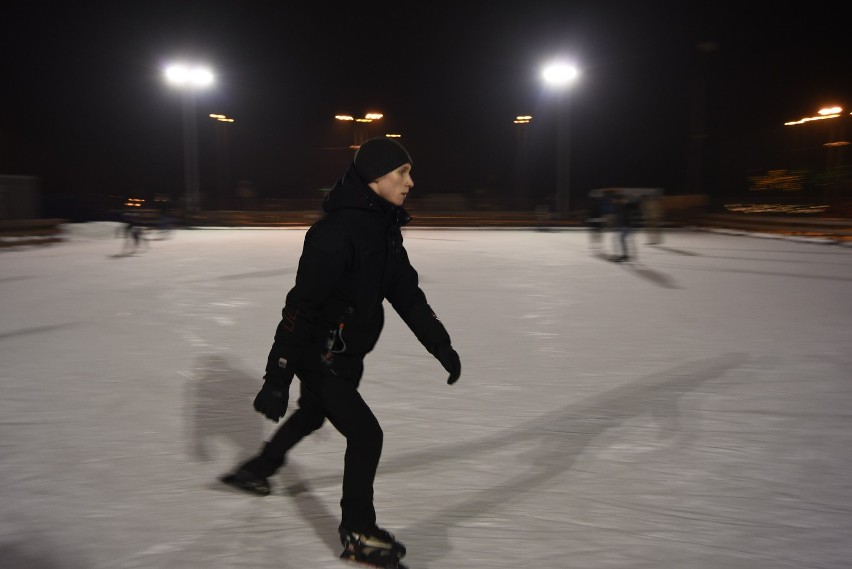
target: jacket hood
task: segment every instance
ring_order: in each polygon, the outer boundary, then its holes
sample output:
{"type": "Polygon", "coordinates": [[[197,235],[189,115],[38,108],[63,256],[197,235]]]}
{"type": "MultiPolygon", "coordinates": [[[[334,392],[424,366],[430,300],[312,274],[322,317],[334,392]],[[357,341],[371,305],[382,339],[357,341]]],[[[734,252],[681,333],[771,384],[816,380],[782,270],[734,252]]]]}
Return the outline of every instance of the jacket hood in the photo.
{"type": "Polygon", "coordinates": [[[342,209],[358,209],[372,212],[388,218],[393,222],[401,226],[405,225],[411,221],[411,217],[404,208],[392,204],[375,193],[358,173],[353,164],[351,164],[342,178],[336,182],[323,203],[323,210],[327,213],[342,209]]]}

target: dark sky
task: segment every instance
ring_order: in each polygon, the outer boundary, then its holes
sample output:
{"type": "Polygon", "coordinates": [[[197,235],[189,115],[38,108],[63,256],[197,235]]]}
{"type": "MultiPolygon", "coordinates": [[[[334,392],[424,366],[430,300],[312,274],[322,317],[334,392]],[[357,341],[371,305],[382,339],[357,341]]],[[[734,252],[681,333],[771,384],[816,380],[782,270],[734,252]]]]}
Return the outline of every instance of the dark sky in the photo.
{"type": "Polygon", "coordinates": [[[183,161],[180,96],[161,79],[164,64],[182,55],[203,59],[217,72],[217,87],[198,97],[202,182],[208,186],[215,167],[217,126],[206,114],[214,111],[236,118],[227,132],[231,178],[251,180],[263,196],[302,197],[336,181],[352,154],[340,149],[353,140],[352,131],[332,116],[378,110],[386,115],[374,133],[399,132],[414,158],[415,193],[442,193],[484,188],[499,194],[512,188],[519,155],[529,194],[544,197],[554,187],[556,98],[541,84],[540,66],[557,55],[571,56],[583,73],[567,95],[571,189],[579,195],[601,186],[654,186],[674,193],[685,192],[688,143],[697,109],[705,115],[704,130],[723,142],[811,114],[828,102],[847,104],[852,96],[848,31],[840,15],[819,14],[816,3],[798,3],[779,11],[765,3],[631,2],[404,2],[390,5],[352,2],[209,2],[178,0],[171,2],[14,3],[5,9],[0,110],[0,173],[42,176],[45,193],[182,191],[183,161]],[[524,128],[511,123],[516,114],[533,114],[533,122],[524,128]],[[697,79],[707,82],[703,103],[693,97],[697,79]],[[523,150],[519,146],[518,129],[525,128],[523,150]],[[712,44],[716,49],[702,53],[697,46],[712,44]]]}

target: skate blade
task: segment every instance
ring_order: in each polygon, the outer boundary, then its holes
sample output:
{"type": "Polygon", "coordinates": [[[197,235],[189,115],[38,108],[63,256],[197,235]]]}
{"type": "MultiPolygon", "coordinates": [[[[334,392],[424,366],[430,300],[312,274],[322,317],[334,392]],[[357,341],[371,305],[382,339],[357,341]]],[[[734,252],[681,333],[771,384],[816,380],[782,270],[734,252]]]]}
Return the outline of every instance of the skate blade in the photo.
{"type": "Polygon", "coordinates": [[[262,487],[252,484],[248,484],[239,480],[233,473],[220,478],[220,481],[229,486],[242,492],[257,496],[267,496],[271,493],[269,487],[262,487]]]}

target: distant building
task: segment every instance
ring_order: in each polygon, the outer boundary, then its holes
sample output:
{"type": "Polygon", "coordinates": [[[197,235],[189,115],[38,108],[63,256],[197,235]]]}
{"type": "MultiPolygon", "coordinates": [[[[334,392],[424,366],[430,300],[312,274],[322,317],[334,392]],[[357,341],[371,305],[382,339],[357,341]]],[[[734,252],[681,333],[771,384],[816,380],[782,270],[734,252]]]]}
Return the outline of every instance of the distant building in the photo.
{"type": "Polygon", "coordinates": [[[40,188],[41,182],[40,178],[28,176],[0,175],[0,219],[36,219],[42,216],[40,188]]]}

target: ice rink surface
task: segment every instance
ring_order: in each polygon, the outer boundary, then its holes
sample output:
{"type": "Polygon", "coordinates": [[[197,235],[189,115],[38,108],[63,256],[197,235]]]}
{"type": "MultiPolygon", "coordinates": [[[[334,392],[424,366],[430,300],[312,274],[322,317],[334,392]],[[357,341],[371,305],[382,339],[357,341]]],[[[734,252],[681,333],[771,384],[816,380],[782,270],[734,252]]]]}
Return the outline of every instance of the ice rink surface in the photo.
{"type": "MultiPolygon", "coordinates": [[[[637,234],[638,262],[611,263],[583,231],[417,229],[404,230],[406,245],[431,304],[447,327],[464,364],[460,382],[448,387],[444,371],[389,308],[383,337],[368,359],[361,391],[382,423],[386,439],[375,490],[378,519],[407,545],[410,568],[847,569],[852,560],[852,248],[816,242],[692,231],[669,232],[656,247],[637,234]]],[[[141,252],[124,256],[113,228],[80,223],[63,244],[0,250],[0,509],[0,566],[4,569],[292,569],[343,567],[337,534],[344,439],[328,424],[294,449],[266,499],[237,494],[216,479],[256,451],[275,426],[251,409],[285,295],[293,281],[305,230],[202,229],[177,231],[141,252]]]]}

